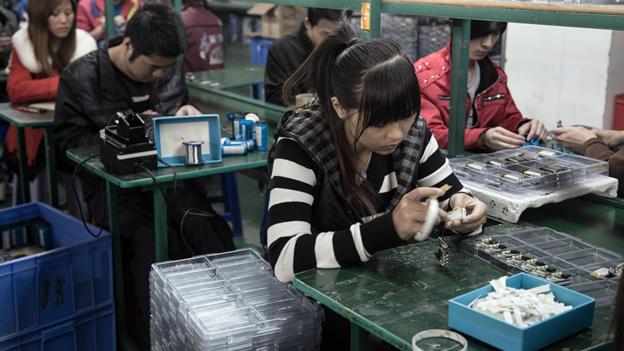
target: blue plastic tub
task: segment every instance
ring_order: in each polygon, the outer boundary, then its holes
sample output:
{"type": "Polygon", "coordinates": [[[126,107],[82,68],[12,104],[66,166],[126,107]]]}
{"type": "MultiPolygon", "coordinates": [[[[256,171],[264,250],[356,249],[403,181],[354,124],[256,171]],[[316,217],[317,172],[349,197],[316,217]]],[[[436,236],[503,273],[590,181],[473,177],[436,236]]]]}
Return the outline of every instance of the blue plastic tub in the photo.
{"type": "MultiPolygon", "coordinates": [[[[12,338],[73,318],[80,313],[91,312],[96,308],[111,304],[113,300],[111,236],[105,231],[95,239],[85,229],[82,222],[49,206],[38,202],[0,210],[0,225],[8,224],[36,218],[40,218],[50,223],[52,230],[52,249],[42,253],[25,257],[0,264],[0,343],[12,338]]],[[[89,226],[92,232],[97,233],[99,228],[89,226]]]]}
{"type": "Polygon", "coordinates": [[[167,164],[158,161],[158,167],[181,166],[185,166],[185,148],[182,142],[187,141],[202,141],[201,150],[201,158],[204,164],[221,162],[222,158],[221,145],[221,128],[219,115],[215,114],[209,114],[207,115],[183,116],[169,116],[153,118],[154,142],[157,149],[157,154],[160,159],[164,160],[167,164]]]}
{"type": "Polygon", "coordinates": [[[47,328],[28,333],[0,342],[0,350],[34,351],[115,351],[115,339],[114,306],[112,303],[88,312],[77,315],[66,321],[47,328]]]}
{"type": "Polygon", "coordinates": [[[266,65],[269,50],[273,43],[274,40],[260,37],[253,37],[250,44],[251,56],[251,65],[266,65]]]}
{"type": "Polygon", "coordinates": [[[526,328],[520,328],[468,307],[470,303],[479,297],[483,297],[493,290],[491,285],[475,290],[450,300],[448,307],[448,327],[501,349],[510,351],[521,350],[537,350],[568,336],[591,326],[593,319],[595,300],[590,297],[523,272],[507,278],[507,286],[524,289],[530,289],[541,285],[548,284],[557,301],[574,307],[572,309],[549,319],[532,325],[526,328]]]}

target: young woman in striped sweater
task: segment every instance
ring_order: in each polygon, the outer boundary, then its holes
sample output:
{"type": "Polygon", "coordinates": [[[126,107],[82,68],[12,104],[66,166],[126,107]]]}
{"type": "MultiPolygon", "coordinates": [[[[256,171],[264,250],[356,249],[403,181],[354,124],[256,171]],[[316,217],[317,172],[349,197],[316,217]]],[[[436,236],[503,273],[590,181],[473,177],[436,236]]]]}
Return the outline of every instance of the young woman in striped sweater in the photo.
{"type": "Polygon", "coordinates": [[[447,160],[440,152],[436,141],[419,115],[420,99],[418,82],[412,65],[395,42],[387,40],[357,41],[352,28],[345,22],[316,49],[285,84],[283,94],[288,95],[291,88],[305,81],[318,98],[315,102],[286,113],[278,126],[275,143],[269,155],[270,177],[268,239],[269,256],[276,275],[281,281],[290,282],[296,272],[312,268],[336,268],[367,261],[376,252],[401,245],[410,239],[421,229],[428,207],[424,201],[429,197],[438,197],[440,204],[437,220],[444,221],[447,229],[463,233],[478,233],[485,219],[486,206],[464,189],[452,171],[447,160]],[[466,208],[469,214],[461,220],[447,221],[446,209],[466,208]],[[448,192],[439,189],[445,184],[452,186],[448,192]]]}

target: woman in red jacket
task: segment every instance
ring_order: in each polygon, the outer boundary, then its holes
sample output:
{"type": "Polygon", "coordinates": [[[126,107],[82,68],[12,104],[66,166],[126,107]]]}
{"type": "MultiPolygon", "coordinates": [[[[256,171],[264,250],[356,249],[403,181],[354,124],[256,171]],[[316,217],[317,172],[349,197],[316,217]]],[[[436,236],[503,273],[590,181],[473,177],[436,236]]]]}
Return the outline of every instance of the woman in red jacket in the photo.
{"type": "MultiPolygon", "coordinates": [[[[75,12],[76,8],[72,0],[38,0],[30,2],[28,8],[29,24],[16,32],[12,38],[12,51],[7,82],[7,90],[10,101],[14,104],[20,104],[45,101],[52,101],[56,99],[60,73],[64,67],[77,58],[97,48],[95,41],[89,34],[76,28],[75,12]]],[[[42,129],[36,129],[26,128],[26,144],[30,177],[32,179],[37,168],[35,161],[41,142],[43,134],[42,129]]],[[[9,163],[15,164],[17,159],[17,135],[15,126],[11,126],[8,133],[6,149],[9,163]]]]}
{"type": "MultiPolygon", "coordinates": [[[[491,151],[519,147],[526,141],[537,139],[546,141],[546,131],[540,120],[524,118],[516,106],[507,85],[507,77],[502,68],[490,60],[488,56],[507,27],[505,22],[480,21],[472,21],[469,49],[469,65],[466,109],[465,150],[491,151]]],[[[427,122],[429,128],[435,136],[441,148],[448,147],[448,135],[450,92],[450,43],[444,48],[418,60],[414,65],[419,80],[421,91],[421,114],[427,122]]]]}

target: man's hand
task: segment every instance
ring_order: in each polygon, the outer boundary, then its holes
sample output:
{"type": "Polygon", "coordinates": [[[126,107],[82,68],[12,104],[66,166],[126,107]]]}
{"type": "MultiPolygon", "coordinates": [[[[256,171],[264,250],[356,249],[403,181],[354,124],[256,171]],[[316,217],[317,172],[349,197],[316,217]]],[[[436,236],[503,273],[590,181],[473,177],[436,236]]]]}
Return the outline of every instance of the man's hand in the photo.
{"type": "Polygon", "coordinates": [[[521,135],[512,132],[502,127],[495,127],[489,129],[482,133],[479,137],[479,145],[485,146],[486,148],[494,151],[499,150],[506,149],[517,148],[522,146],[525,140],[521,135]]]}
{"type": "Polygon", "coordinates": [[[194,106],[192,105],[184,105],[177,111],[175,115],[178,116],[183,116],[198,115],[202,113],[194,106]]]}
{"type": "Polygon", "coordinates": [[[531,119],[530,121],[523,124],[518,128],[518,134],[524,137],[526,141],[530,141],[536,139],[540,140],[541,142],[545,142],[547,137],[547,132],[542,122],[535,119],[531,119]]]}

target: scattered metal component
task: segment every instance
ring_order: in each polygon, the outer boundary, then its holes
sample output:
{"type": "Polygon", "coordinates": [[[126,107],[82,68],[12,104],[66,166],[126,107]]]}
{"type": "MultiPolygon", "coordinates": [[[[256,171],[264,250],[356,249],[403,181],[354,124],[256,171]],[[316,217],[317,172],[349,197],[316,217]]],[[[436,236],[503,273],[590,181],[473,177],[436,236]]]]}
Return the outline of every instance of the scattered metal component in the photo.
{"type": "Polygon", "coordinates": [[[435,255],[440,265],[444,267],[445,266],[449,263],[449,247],[445,240],[441,237],[439,237],[438,240],[438,250],[437,250],[435,255]]]}

